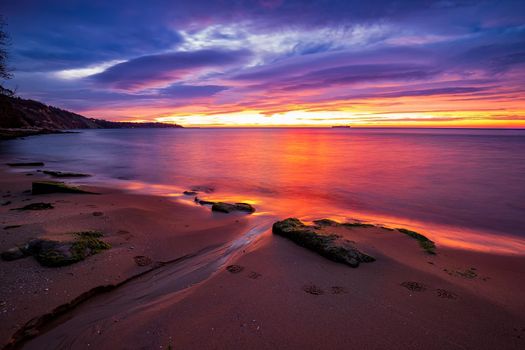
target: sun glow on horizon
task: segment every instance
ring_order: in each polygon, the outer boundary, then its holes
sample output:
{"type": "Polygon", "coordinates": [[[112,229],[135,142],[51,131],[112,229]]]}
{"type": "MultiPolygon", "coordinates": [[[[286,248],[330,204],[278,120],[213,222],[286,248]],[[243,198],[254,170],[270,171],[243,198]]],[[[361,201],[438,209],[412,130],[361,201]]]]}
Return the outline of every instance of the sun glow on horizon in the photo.
{"type": "Polygon", "coordinates": [[[312,111],[298,110],[267,115],[261,112],[253,111],[211,115],[204,114],[178,115],[165,116],[153,118],[155,122],[174,123],[190,127],[318,127],[342,126],[361,127],[447,127],[452,128],[456,127],[495,128],[525,128],[525,120],[511,118],[516,114],[525,115],[525,111],[514,111],[507,118],[500,116],[501,112],[493,113],[470,111],[427,113],[422,112],[412,113],[372,113],[337,111],[312,111]],[[501,118],[496,119],[495,113],[501,118]]]}

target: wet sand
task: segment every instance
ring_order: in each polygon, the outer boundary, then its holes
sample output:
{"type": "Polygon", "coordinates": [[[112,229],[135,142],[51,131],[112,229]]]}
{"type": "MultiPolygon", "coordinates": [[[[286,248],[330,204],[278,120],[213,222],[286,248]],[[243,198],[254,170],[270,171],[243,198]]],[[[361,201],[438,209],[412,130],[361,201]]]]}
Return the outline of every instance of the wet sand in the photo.
{"type": "Polygon", "coordinates": [[[1,251],[35,236],[52,236],[69,231],[95,229],[106,233],[104,240],[112,244],[112,248],[76,264],[59,268],[43,268],[31,257],[10,262],[0,261],[1,341],[3,345],[28,320],[48,312],[95,286],[117,283],[155,266],[155,262],[184,258],[159,267],[108,292],[93,297],[42,327],[38,336],[23,345],[28,349],[106,349],[169,348],[230,349],[243,348],[266,349],[275,348],[334,349],[353,348],[376,349],[522,349],[525,345],[525,257],[496,255],[438,247],[436,256],[425,253],[415,240],[399,233],[376,228],[324,228],[354,242],[360,250],[375,257],[376,261],[353,268],[330,261],[270,232],[270,227],[275,218],[211,213],[209,208],[178,203],[166,198],[133,194],[98,188],[101,195],[58,194],[34,196],[23,193],[38,174],[31,176],[1,172],[0,177],[0,194],[13,203],[0,208],[2,226],[23,225],[18,228],[1,230],[1,251]],[[53,202],[56,209],[31,212],[9,211],[32,201],[53,202]],[[152,262],[149,266],[137,266],[134,256],[148,256],[152,262]]]}

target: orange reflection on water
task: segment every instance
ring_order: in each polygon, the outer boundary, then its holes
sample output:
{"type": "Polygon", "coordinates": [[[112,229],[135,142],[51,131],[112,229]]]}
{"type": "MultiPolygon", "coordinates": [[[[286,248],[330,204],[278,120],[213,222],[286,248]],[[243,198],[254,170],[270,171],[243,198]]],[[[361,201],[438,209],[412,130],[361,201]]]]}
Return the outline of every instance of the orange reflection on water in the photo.
{"type": "Polygon", "coordinates": [[[520,150],[523,146],[523,135],[508,135],[496,130],[486,134],[478,130],[470,131],[415,130],[267,129],[222,130],[197,129],[176,131],[153,131],[146,137],[143,131],[127,137],[126,149],[139,142],[141,156],[134,156],[125,162],[130,165],[129,173],[151,182],[122,181],[117,184],[128,190],[172,197],[188,205],[194,205],[192,196],[183,196],[182,192],[196,185],[208,185],[215,188],[215,193],[199,194],[200,199],[229,202],[247,202],[257,207],[257,216],[270,215],[278,219],[293,217],[310,220],[330,217],[340,221],[355,219],[395,227],[403,227],[420,232],[442,245],[460,248],[509,254],[525,254],[525,246],[518,227],[523,227],[522,200],[524,192],[522,181],[525,170],[525,156],[520,150]]]}

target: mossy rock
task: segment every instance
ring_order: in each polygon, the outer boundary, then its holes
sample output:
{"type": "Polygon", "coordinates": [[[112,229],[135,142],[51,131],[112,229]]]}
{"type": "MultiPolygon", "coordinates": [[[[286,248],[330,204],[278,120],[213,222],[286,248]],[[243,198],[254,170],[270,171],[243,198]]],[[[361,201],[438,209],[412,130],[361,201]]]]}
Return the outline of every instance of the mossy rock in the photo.
{"type": "Polygon", "coordinates": [[[435,243],[423,235],[414,231],[402,228],[397,228],[398,231],[409,236],[410,237],[417,240],[420,246],[429,254],[434,255],[436,254],[435,250],[436,248],[435,243]]]}
{"type": "Polygon", "coordinates": [[[316,226],[321,227],[338,227],[340,226],[348,228],[359,227],[365,227],[363,228],[372,227],[376,227],[375,225],[371,224],[356,222],[352,222],[340,223],[334,220],[330,219],[321,219],[317,220],[312,221],[316,226]]]}
{"type": "Polygon", "coordinates": [[[112,247],[109,244],[99,239],[103,234],[97,231],[84,231],[73,233],[77,237],[72,241],[57,241],[42,239],[36,239],[27,243],[23,250],[28,255],[33,255],[41,265],[49,267],[56,267],[69,265],[83,260],[92,255],[99,253],[112,247]]]}
{"type": "Polygon", "coordinates": [[[251,213],[255,212],[255,208],[251,205],[247,203],[235,203],[233,204],[221,202],[216,202],[212,204],[212,211],[227,213],[229,213],[235,211],[239,211],[244,212],[251,213]]]}
{"type": "Polygon", "coordinates": [[[329,219],[321,219],[317,220],[314,220],[313,223],[320,227],[333,226],[338,226],[339,224],[339,223],[333,220],[329,219]]]}
{"type": "MultiPolygon", "coordinates": [[[[319,254],[335,262],[342,263],[352,267],[358,267],[360,263],[372,262],[376,259],[361,252],[348,241],[335,234],[327,235],[320,232],[313,226],[308,226],[296,218],[290,218],[274,223],[272,229],[273,233],[289,239],[295,243],[319,254]]],[[[328,220],[321,223],[328,224],[328,220]]]]}
{"type": "Polygon", "coordinates": [[[40,194],[61,193],[69,193],[90,194],[95,194],[95,193],[83,190],[73,186],[68,185],[63,182],[49,181],[37,181],[32,183],[32,194],[36,195],[40,194]]]}

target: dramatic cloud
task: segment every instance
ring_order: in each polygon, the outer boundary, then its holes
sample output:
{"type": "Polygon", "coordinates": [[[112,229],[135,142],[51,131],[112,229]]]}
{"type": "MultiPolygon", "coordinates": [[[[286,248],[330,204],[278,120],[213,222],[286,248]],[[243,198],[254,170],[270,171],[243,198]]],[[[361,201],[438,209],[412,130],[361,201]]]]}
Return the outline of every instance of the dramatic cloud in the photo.
{"type": "Polygon", "coordinates": [[[235,63],[239,64],[249,57],[249,52],[245,50],[228,51],[222,50],[201,50],[192,52],[175,52],[144,56],[121,63],[112,66],[100,73],[91,76],[91,79],[99,83],[120,89],[127,90],[135,90],[150,86],[164,85],[169,82],[181,80],[191,74],[195,74],[203,69],[229,66],[235,63]]]}
{"type": "Polygon", "coordinates": [[[330,124],[336,121],[341,123],[398,125],[446,125],[525,126],[525,109],[522,102],[525,98],[525,1],[453,0],[420,1],[354,0],[253,0],[231,1],[218,0],[162,1],[115,0],[110,2],[53,0],[47,1],[18,0],[1,5],[13,40],[11,65],[16,68],[14,81],[8,83],[24,97],[35,98],[89,115],[115,119],[181,121],[190,124],[330,124]]]}

